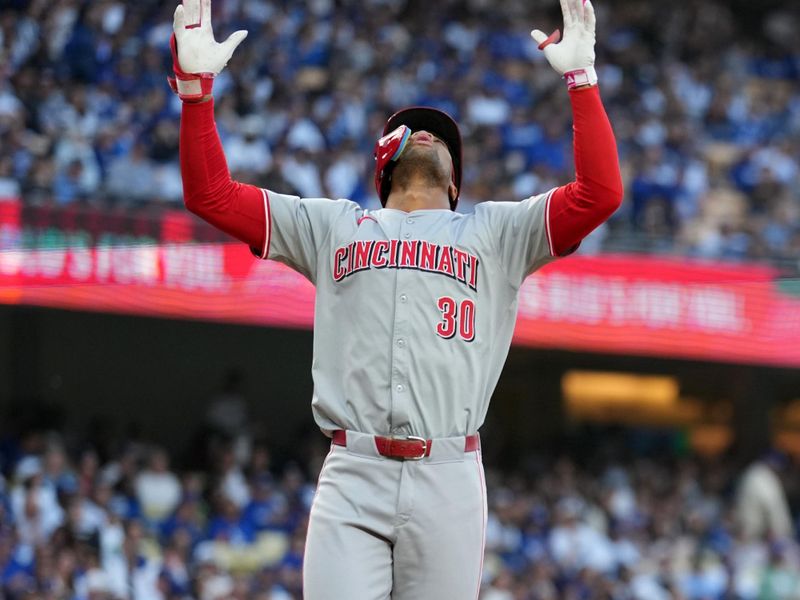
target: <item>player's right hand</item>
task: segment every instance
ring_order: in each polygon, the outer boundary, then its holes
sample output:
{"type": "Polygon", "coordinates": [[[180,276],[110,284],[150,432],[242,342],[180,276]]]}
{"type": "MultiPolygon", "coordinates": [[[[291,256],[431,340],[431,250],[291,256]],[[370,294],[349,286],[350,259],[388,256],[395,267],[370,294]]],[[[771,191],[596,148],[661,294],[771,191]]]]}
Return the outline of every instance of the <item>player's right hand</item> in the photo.
{"type": "Polygon", "coordinates": [[[538,44],[551,66],[566,79],[570,88],[597,83],[597,76],[594,68],[595,56],[595,32],[596,22],[594,9],[591,0],[561,0],[564,28],[563,40],[558,30],[549,36],[537,29],[532,31],[531,35],[538,44]]]}
{"type": "Polygon", "coordinates": [[[171,45],[175,78],[170,80],[170,85],[183,100],[194,101],[202,99],[210,94],[214,77],[222,71],[238,46],[249,33],[245,30],[234,31],[223,43],[218,43],[214,38],[211,20],[211,0],[186,0],[175,9],[171,45]]]}

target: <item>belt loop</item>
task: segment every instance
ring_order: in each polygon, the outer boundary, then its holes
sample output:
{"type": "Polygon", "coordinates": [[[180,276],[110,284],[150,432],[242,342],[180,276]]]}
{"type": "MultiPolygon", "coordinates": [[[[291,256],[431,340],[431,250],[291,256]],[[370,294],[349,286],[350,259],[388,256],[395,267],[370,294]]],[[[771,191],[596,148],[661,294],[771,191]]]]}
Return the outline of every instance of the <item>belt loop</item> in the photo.
{"type": "Polygon", "coordinates": [[[464,452],[466,453],[478,450],[482,449],[481,448],[480,433],[474,433],[476,434],[465,436],[465,443],[464,452]]]}

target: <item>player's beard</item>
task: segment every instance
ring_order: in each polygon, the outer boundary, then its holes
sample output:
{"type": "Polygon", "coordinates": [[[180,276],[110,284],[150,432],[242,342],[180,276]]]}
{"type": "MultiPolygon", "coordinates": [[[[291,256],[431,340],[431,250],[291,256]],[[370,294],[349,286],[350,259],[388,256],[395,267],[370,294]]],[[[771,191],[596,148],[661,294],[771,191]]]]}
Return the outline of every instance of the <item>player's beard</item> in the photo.
{"type": "Polygon", "coordinates": [[[450,182],[449,174],[440,159],[435,149],[416,146],[411,146],[403,153],[392,174],[392,185],[400,189],[406,189],[413,183],[422,182],[433,187],[446,189],[450,182]]]}

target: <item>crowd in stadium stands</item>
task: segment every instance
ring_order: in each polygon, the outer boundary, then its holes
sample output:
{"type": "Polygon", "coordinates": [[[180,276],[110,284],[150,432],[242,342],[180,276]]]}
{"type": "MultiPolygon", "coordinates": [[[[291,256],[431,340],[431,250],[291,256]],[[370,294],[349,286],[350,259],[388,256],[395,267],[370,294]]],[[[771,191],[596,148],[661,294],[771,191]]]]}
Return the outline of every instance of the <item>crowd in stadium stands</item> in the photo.
{"type": "MultiPolygon", "coordinates": [[[[451,0],[433,3],[420,0],[318,0],[312,1],[226,0],[213,6],[218,38],[242,27],[251,33],[215,86],[218,123],[232,170],[239,179],[306,196],[348,197],[372,208],[377,203],[370,181],[372,147],[386,117],[402,105],[429,104],[449,111],[461,122],[466,139],[462,209],[488,199],[515,200],[572,180],[571,118],[566,91],[527,35],[531,27],[560,27],[559,6],[554,0],[451,0]]],[[[598,0],[598,63],[602,92],[618,137],[627,190],[625,206],[613,220],[584,244],[584,251],[627,248],[734,260],[772,258],[796,265],[800,250],[800,35],[800,8],[797,3],[691,0],[678,3],[653,3],[646,0],[598,0]]],[[[123,203],[131,209],[144,203],[178,204],[181,197],[178,151],[180,105],[164,83],[170,63],[167,47],[174,3],[157,0],[6,0],[0,9],[0,197],[21,196],[27,204],[123,203]]]]}
{"type": "MultiPolygon", "coordinates": [[[[109,434],[83,439],[69,428],[64,435],[44,428],[6,427],[0,443],[0,600],[301,600],[303,549],[315,480],[326,450],[322,443],[303,460],[275,466],[271,447],[263,441],[228,435],[227,425],[238,418],[226,407],[221,408],[219,426],[204,433],[202,459],[190,467],[175,469],[167,452],[130,435],[109,442],[109,434]]],[[[661,453],[642,455],[594,451],[589,461],[566,457],[550,460],[532,455],[513,472],[487,468],[489,507],[482,600],[788,600],[800,597],[800,555],[790,507],[797,498],[796,482],[781,483],[787,459],[773,452],[743,471],[729,463],[661,453]]]]}

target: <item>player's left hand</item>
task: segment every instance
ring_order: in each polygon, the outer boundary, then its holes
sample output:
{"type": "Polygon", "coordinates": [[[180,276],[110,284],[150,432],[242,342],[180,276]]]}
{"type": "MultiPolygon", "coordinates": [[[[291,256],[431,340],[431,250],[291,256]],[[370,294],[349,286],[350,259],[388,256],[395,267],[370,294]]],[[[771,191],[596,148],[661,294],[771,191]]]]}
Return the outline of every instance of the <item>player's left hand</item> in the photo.
{"type": "Polygon", "coordinates": [[[570,89],[583,85],[592,85],[597,83],[597,76],[594,68],[595,56],[595,28],[596,22],[594,9],[591,0],[561,0],[564,28],[563,40],[558,29],[549,36],[537,29],[532,31],[531,36],[539,45],[539,49],[544,51],[545,56],[552,67],[566,79],[570,89]]]}

